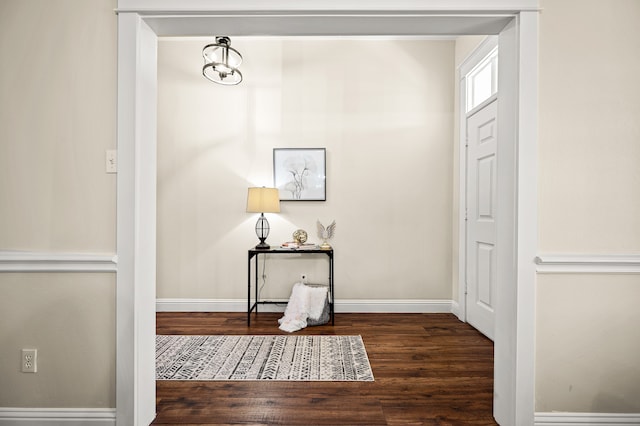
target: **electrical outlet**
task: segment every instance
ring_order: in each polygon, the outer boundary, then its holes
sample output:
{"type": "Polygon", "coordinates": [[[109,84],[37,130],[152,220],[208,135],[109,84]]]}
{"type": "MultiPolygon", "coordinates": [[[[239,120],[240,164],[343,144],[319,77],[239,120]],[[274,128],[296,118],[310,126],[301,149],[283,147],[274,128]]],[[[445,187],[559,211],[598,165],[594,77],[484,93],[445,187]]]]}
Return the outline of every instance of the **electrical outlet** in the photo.
{"type": "Polygon", "coordinates": [[[37,349],[22,349],[21,356],[21,371],[25,373],[37,373],[37,349]]]}
{"type": "Polygon", "coordinates": [[[306,273],[302,273],[300,276],[302,284],[303,283],[307,283],[307,275],[306,273]]]}

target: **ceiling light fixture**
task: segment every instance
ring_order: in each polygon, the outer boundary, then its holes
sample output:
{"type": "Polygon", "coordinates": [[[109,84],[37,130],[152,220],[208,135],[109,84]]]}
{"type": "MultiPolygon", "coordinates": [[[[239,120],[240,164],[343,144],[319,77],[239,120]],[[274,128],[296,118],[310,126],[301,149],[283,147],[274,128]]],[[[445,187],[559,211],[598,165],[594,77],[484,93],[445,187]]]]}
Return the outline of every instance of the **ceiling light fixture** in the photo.
{"type": "Polygon", "coordinates": [[[204,77],[213,82],[224,85],[238,85],[242,80],[242,73],[237,69],[242,62],[242,55],[236,50],[230,47],[231,42],[229,36],[216,36],[216,42],[208,45],[204,47],[202,53],[204,60],[204,65],[202,70],[204,77]]]}

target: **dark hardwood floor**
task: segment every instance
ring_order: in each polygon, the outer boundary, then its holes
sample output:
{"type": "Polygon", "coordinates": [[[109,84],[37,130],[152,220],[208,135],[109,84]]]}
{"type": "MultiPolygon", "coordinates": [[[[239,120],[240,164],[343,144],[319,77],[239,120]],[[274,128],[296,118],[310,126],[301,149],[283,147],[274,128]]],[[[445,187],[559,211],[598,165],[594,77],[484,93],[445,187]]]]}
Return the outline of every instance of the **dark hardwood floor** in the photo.
{"type": "MultiPolygon", "coordinates": [[[[335,326],[327,325],[305,328],[297,334],[348,335],[362,335],[376,382],[285,382],[165,381],[157,382],[157,417],[153,424],[194,425],[246,424],[257,425],[495,425],[492,414],[493,376],[493,343],[468,325],[460,322],[452,314],[336,314],[335,326]]],[[[246,326],[246,313],[157,313],[157,334],[287,334],[277,329],[277,320],[282,314],[266,313],[252,316],[251,328],[246,326]]]]}

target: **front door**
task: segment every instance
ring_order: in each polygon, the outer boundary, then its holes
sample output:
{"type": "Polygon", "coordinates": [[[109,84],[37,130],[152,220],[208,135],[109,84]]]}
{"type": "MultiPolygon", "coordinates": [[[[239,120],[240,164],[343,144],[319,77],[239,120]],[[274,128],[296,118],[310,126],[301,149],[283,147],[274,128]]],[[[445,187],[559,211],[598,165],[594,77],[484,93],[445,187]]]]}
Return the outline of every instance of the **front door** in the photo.
{"type": "Polygon", "coordinates": [[[467,321],[490,339],[494,340],[494,312],[496,297],[496,287],[497,259],[496,254],[497,230],[495,217],[497,197],[496,186],[497,174],[497,99],[478,110],[472,112],[467,118],[467,198],[466,281],[467,294],[466,299],[467,321]]]}

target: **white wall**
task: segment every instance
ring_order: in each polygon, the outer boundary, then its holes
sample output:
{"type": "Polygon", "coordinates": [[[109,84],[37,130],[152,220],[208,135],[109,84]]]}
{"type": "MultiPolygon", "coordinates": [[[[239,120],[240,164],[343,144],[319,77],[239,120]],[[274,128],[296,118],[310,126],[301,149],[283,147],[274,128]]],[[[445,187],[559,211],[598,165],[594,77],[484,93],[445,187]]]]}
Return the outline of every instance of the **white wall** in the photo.
{"type": "Polygon", "coordinates": [[[105,149],[115,149],[115,128],[116,70],[114,62],[116,57],[114,1],[88,2],[69,0],[57,2],[28,0],[24,1],[3,1],[0,5],[0,49],[3,64],[0,68],[0,170],[2,201],[0,205],[0,248],[16,250],[113,252],[115,245],[115,175],[104,174],[105,149]]]}
{"type": "MultiPolygon", "coordinates": [[[[2,0],[0,6],[0,193],[0,258],[7,251],[50,253],[115,253],[116,174],[105,174],[105,150],[115,148],[116,82],[116,33],[115,0],[92,1],[74,0],[26,0],[12,1],[2,0]]],[[[4,273],[0,274],[0,407],[79,407],[110,408],[115,406],[115,278],[113,273],[4,273]],[[38,348],[38,373],[30,374],[20,373],[21,348],[38,348]]]]}
{"type": "Polygon", "coordinates": [[[638,275],[595,275],[573,274],[569,276],[562,274],[540,275],[538,282],[538,296],[537,326],[538,330],[536,403],[538,411],[548,412],[555,411],[609,413],[640,413],[640,392],[640,338],[637,326],[640,322],[640,312],[637,308],[637,303],[640,298],[640,284],[638,275]]]}
{"type": "Polygon", "coordinates": [[[640,252],[640,201],[638,190],[640,186],[640,145],[639,141],[640,85],[637,74],[640,69],[640,28],[636,24],[640,14],[640,2],[633,0],[623,0],[614,2],[565,0],[559,2],[545,1],[541,15],[540,58],[541,79],[540,112],[540,153],[543,169],[540,175],[540,248],[543,253],[552,251],[598,253],[615,252],[640,252]]]}
{"type": "MultiPolygon", "coordinates": [[[[201,48],[211,40],[163,40],[159,43],[158,298],[241,299],[246,296],[246,250],[257,242],[253,228],[258,215],[245,213],[247,186],[272,186],[272,149],[278,147],[325,147],[327,151],[327,202],[282,202],[280,214],[268,215],[273,231],[267,242],[275,244],[291,240],[292,232],[302,227],[316,243],[316,219],[326,224],[335,219],[338,229],[332,244],[336,252],[336,299],[451,299],[452,155],[454,56],[454,41],[306,40],[235,38],[231,44],[245,56],[241,69],[246,79],[237,87],[220,87],[201,77],[201,48]]],[[[312,281],[326,282],[326,261],[295,261],[272,258],[269,262],[263,296],[288,298],[291,286],[303,271],[309,274],[312,281]]]]}
{"type": "MultiPolygon", "coordinates": [[[[640,114],[640,26],[640,3],[634,0],[606,1],[565,0],[561,1],[543,1],[540,23],[540,174],[540,252],[545,253],[606,254],[640,254],[640,129],[638,118],[640,114]]],[[[640,275],[604,274],[546,274],[538,276],[536,375],[536,411],[605,412],[640,413],[640,336],[637,304],[640,294],[640,275]]]]}
{"type": "Polygon", "coordinates": [[[83,407],[106,408],[115,406],[115,274],[103,273],[4,273],[0,275],[0,293],[4,302],[0,314],[0,376],[2,380],[0,387],[0,407],[83,407]],[[27,374],[20,371],[21,348],[37,349],[37,374],[27,374]]]}

